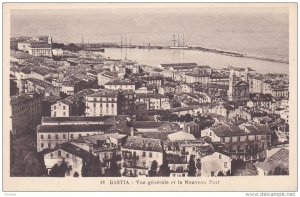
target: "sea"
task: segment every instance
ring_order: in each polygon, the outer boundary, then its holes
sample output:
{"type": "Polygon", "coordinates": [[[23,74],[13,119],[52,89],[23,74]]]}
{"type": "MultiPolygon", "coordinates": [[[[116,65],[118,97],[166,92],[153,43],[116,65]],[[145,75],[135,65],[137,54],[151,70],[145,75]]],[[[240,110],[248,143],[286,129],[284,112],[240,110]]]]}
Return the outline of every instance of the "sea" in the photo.
{"type": "MultiPolygon", "coordinates": [[[[176,40],[189,46],[200,46],[212,49],[217,49],[235,52],[255,56],[274,59],[288,62],[289,58],[289,12],[287,7],[262,7],[258,6],[240,7],[229,7],[225,8],[214,6],[198,8],[193,3],[184,7],[170,8],[156,8],[154,4],[144,8],[109,9],[71,10],[58,9],[28,10],[12,10],[11,15],[11,36],[51,35],[54,42],[80,43],[107,42],[121,43],[121,36],[123,41],[135,45],[149,44],[154,45],[172,46],[174,35],[176,40]]],[[[104,54],[113,58],[125,58],[136,60],[143,64],[156,65],[160,63],[177,62],[196,62],[201,65],[206,64],[218,68],[228,65],[243,67],[248,66],[262,73],[271,72],[288,73],[289,64],[245,58],[234,57],[196,51],[172,50],[114,49],[106,49],[104,54]]]]}

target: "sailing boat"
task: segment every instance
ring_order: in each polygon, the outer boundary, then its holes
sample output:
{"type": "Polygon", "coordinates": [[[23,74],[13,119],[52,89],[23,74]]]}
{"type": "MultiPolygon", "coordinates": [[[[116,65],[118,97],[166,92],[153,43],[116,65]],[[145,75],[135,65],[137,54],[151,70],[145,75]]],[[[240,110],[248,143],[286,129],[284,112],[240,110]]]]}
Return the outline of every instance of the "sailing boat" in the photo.
{"type": "Polygon", "coordinates": [[[127,37],[125,34],[125,44],[124,46],[122,39],[122,35],[121,38],[121,48],[135,48],[135,46],[131,44],[131,35],[130,38],[129,44],[127,44],[127,37]]]}
{"type": "Polygon", "coordinates": [[[172,45],[174,46],[170,46],[170,49],[188,49],[189,47],[185,45],[184,38],[184,34],[183,37],[183,41],[181,46],[179,34],[178,33],[178,38],[176,41],[176,37],[174,33],[173,37],[173,40],[172,40],[174,44],[172,45]],[[176,42],[177,40],[177,44],[176,42]]]}

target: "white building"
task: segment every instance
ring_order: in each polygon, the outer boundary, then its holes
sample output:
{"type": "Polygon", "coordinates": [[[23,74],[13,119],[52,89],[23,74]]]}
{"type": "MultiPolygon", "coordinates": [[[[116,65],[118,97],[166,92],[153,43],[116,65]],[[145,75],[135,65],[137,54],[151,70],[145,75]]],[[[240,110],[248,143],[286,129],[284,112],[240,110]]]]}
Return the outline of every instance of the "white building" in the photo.
{"type": "Polygon", "coordinates": [[[105,89],[116,90],[131,90],[135,91],[135,82],[133,82],[125,80],[115,80],[113,81],[109,81],[108,83],[104,84],[105,89]]]}
{"type": "Polygon", "coordinates": [[[62,49],[52,49],[52,54],[55,56],[63,56],[64,53],[62,49]]]}
{"type": "Polygon", "coordinates": [[[82,173],[82,167],[84,162],[88,162],[90,155],[89,151],[83,149],[71,143],[63,143],[53,149],[47,150],[44,155],[44,162],[48,173],[48,175],[51,170],[55,164],[60,165],[63,161],[66,162],[67,166],[67,171],[65,175],[67,178],[68,176],[72,177],[77,174],[80,178],[82,176],[81,171],[82,173]]]}
{"type": "Polygon", "coordinates": [[[37,129],[37,152],[41,151],[45,149],[49,149],[57,147],[58,145],[69,141],[75,139],[86,136],[107,133],[107,132],[111,132],[115,129],[114,128],[111,124],[91,124],[93,125],[85,124],[82,124],[78,125],[39,125],[37,129]]]}
{"type": "Polygon", "coordinates": [[[225,177],[228,172],[231,172],[231,157],[224,154],[218,152],[214,152],[213,154],[205,156],[201,158],[201,176],[206,177],[214,177],[219,175],[222,174],[223,174],[225,177]]]}
{"type": "Polygon", "coordinates": [[[154,94],[148,93],[146,94],[137,94],[136,97],[136,102],[146,103],[147,105],[147,110],[154,109],[170,109],[171,107],[170,103],[169,98],[163,95],[158,94],[154,94]]]}
{"type": "Polygon", "coordinates": [[[113,115],[117,115],[118,111],[118,105],[117,107],[118,101],[118,91],[112,90],[102,90],[102,91],[86,96],[86,116],[96,116],[113,115]]]}
{"type": "Polygon", "coordinates": [[[153,162],[156,161],[157,163],[157,171],[158,171],[163,162],[163,148],[160,140],[156,139],[137,137],[133,137],[129,136],[126,142],[121,148],[122,154],[122,172],[121,172],[123,176],[148,176],[149,171],[153,162]]]}

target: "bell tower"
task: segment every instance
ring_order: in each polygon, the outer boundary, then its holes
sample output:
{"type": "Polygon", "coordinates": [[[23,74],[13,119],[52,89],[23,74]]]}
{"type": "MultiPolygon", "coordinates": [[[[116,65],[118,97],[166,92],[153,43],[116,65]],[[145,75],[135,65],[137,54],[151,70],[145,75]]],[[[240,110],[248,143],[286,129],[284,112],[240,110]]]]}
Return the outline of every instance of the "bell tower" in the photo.
{"type": "Polygon", "coordinates": [[[48,40],[48,44],[52,45],[52,38],[50,34],[49,33],[48,40]]]}
{"type": "Polygon", "coordinates": [[[230,70],[229,81],[228,97],[228,101],[233,101],[233,93],[234,79],[234,71],[232,70],[230,70]]]}

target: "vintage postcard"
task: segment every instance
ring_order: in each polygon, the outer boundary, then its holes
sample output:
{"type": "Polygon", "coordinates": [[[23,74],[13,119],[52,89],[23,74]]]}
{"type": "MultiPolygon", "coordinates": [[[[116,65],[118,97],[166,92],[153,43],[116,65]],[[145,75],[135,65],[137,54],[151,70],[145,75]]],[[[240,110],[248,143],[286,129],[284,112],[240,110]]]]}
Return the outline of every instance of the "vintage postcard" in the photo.
{"type": "Polygon", "coordinates": [[[255,191],[297,191],[297,3],[3,3],[3,12],[3,191],[255,191]]]}

